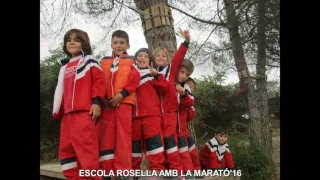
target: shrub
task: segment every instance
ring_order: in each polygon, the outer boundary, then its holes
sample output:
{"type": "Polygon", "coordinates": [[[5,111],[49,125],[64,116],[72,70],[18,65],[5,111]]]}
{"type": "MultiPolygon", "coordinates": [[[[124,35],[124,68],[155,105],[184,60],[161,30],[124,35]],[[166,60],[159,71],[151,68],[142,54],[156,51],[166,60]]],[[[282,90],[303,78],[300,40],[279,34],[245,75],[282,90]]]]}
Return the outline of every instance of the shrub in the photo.
{"type": "Polygon", "coordinates": [[[233,157],[233,158],[235,165],[235,169],[237,170],[241,170],[241,180],[270,180],[275,172],[276,168],[273,162],[269,160],[267,156],[263,151],[262,149],[257,146],[253,145],[249,145],[248,143],[243,142],[239,142],[237,143],[229,144],[233,157]]]}

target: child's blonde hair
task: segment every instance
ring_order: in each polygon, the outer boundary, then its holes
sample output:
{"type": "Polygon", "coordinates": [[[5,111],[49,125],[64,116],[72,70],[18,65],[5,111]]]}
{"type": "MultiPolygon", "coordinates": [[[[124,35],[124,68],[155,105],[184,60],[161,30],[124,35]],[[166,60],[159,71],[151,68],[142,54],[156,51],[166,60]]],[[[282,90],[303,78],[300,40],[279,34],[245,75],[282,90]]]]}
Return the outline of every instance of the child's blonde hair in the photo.
{"type": "Polygon", "coordinates": [[[170,62],[169,58],[169,54],[166,48],[158,47],[152,52],[152,54],[155,60],[156,56],[156,54],[161,51],[163,51],[167,56],[168,64],[170,62]]]}

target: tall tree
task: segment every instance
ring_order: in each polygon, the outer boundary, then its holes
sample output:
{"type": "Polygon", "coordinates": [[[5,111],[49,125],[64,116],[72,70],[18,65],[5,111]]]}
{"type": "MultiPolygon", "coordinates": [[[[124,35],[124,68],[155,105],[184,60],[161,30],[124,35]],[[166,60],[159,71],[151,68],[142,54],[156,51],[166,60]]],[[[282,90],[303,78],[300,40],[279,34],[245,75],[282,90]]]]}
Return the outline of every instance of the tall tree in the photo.
{"type": "Polygon", "coordinates": [[[143,14],[140,14],[140,18],[143,26],[144,26],[144,34],[148,47],[152,51],[158,47],[162,47],[167,49],[171,58],[177,50],[177,45],[176,38],[173,25],[173,20],[171,10],[167,5],[168,4],[167,0],[134,0],[136,6],[139,11],[144,12],[143,14]],[[148,22],[151,25],[149,30],[148,22]]]}

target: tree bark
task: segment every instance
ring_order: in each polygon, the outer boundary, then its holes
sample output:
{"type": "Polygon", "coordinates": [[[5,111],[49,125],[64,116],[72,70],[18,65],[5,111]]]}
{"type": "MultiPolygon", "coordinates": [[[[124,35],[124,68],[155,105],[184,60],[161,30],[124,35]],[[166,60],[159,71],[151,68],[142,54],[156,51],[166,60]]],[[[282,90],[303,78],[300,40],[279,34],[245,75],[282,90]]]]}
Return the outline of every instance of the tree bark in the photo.
{"type": "Polygon", "coordinates": [[[257,58],[256,71],[257,77],[256,81],[257,89],[256,93],[258,98],[260,116],[261,126],[261,130],[260,130],[262,141],[262,148],[263,146],[271,159],[272,157],[272,139],[271,124],[269,120],[268,98],[267,93],[267,89],[266,66],[266,51],[267,45],[265,33],[266,21],[265,13],[266,4],[266,0],[258,0],[258,9],[257,42],[257,58]]]}
{"type": "MultiPolygon", "coordinates": [[[[268,120],[268,114],[266,119],[265,113],[267,108],[262,106],[263,105],[267,104],[267,101],[262,102],[267,94],[266,90],[259,90],[258,94],[253,81],[250,77],[250,73],[246,62],[239,32],[239,20],[236,15],[233,0],[224,0],[226,14],[227,16],[227,26],[229,33],[236,68],[239,75],[239,80],[243,79],[244,85],[247,90],[248,105],[250,121],[248,126],[250,143],[259,145],[265,152],[270,158],[271,150],[270,151],[271,146],[268,146],[273,142],[270,142],[271,138],[270,129],[267,122],[268,120]],[[258,97],[264,97],[261,99],[258,97]]],[[[260,74],[263,74],[263,77],[265,77],[265,62],[261,61],[259,65],[260,74]],[[264,65],[264,71],[260,67],[264,65]]],[[[266,88],[266,82],[261,80],[260,84],[260,88],[266,88]]],[[[263,47],[265,56],[265,48],[262,44],[261,49],[261,55],[263,52],[263,47]]],[[[262,34],[265,31],[260,30],[262,34]]],[[[262,35],[261,39],[264,37],[262,35]]]]}
{"type": "MultiPolygon", "coordinates": [[[[177,43],[175,34],[174,29],[172,26],[166,25],[162,25],[164,26],[155,27],[144,32],[144,34],[146,41],[148,45],[148,48],[152,53],[155,48],[160,47],[165,48],[167,49],[169,54],[169,58],[168,58],[170,62],[174,54],[177,50],[177,43]]],[[[143,11],[148,8],[155,5],[162,3],[163,4],[168,4],[167,0],[134,0],[136,6],[138,10],[143,11]]],[[[143,23],[144,19],[143,15],[140,15],[141,22],[143,23]]],[[[167,8],[171,10],[169,7],[167,8]]]]}

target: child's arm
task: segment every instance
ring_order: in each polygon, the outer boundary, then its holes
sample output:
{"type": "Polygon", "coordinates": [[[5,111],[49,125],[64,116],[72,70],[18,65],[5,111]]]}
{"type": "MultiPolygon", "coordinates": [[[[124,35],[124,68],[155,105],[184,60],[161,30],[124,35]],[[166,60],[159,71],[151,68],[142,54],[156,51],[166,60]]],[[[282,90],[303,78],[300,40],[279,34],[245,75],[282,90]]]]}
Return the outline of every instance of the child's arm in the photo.
{"type": "Polygon", "coordinates": [[[234,163],[233,162],[231,153],[227,146],[226,145],[227,150],[225,152],[224,157],[227,169],[228,168],[229,169],[233,169],[234,167],[234,163]]]}
{"type": "Polygon", "coordinates": [[[65,65],[60,68],[60,69],[58,77],[58,81],[56,87],[54,95],[53,103],[52,116],[56,119],[62,119],[63,113],[64,115],[64,111],[63,106],[64,108],[63,101],[63,93],[64,87],[63,89],[64,71],[66,66],[65,65]]]}
{"type": "Polygon", "coordinates": [[[192,94],[191,95],[191,91],[187,86],[186,88],[183,95],[180,94],[180,108],[191,108],[194,104],[194,98],[192,94]]]}
{"type": "Polygon", "coordinates": [[[101,111],[101,104],[103,101],[105,94],[105,78],[104,73],[99,63],[94,58],[89,56],[89,60],[86,62],[89,62],[90,67],[91,79],[92,79],[91,84],[91,91],[92,105],[91,105],[89,114],[93,115],[92,116],[92,119],[96,120],[100,115],[101,111]]]}
{"type": "Polygon", "coordinates": [[[92,61],[91,64],[91,70],[90,68],[92,79],[91,96],[92,100],[92,104],[96,104],[100,106],[102,101],[104,100],[105,92],[105,77],[101,67],[97,61],[92,61]]]}
{"type": "Polygon", "coordinates": [[[150,71],[150,75],[153,77],[154,77],[151,82],[157,93],[164,95],[166,93],[166,89],[168,86],[168,82],[164,76],[164,75],[158,72],[153,66],[153,62],[151,62],[151,68],[148,64],[148,67],[150,71]]]}
{"type": "Polygon", "coordinates": [[[180,30],[179,32],[184,38],[185,36],[185,40],[184,42],[180,44],[179,48],[175,54],[174,55],[172,59],[170,73],[169,77],[169,81],[173,82],[175,81],[175,77],[177,74],[181,64],[187,52],[189,46],[190,40],[190,38],[189,31],[185,30],[184,32],[180,30]]]}
{"type": "Polygon", "coordinates": [[[218,158],[216,154],[217,153],[216,150],[212,151],[212,149],[211,149],[209,161],[210,168],[213,170],[217,170],[217,169],[221,168],[221,164],[219,163],[218,162],[218,158]]]}
{"type": "Polygon", "coordinates": [[[187,122],[189,122],[193,121],[196,115],[196,112],[193,105],[191,108],[188,108],[187,113],[188,111],[187,122]]]}
{"type": "Polygon", "coordinates": [[[139,85],[140,81],[140,74],[136,67],[134,63],[131,67],[131,70],[129,74],[128,79],[123,88],[122,91],[113,97],[109,102],[113,107],[120,105],[120,104],[125,97],[129,95],[136,90],[136,89],[139,85]]]}
{"type": "Polygon", "coordinates": [[[163,95],[166,93],[166,88],[167,90],[168,84],[169,83],[166,79],[163,74],[157,73],[159,74],[155,75],[153,81],[152,79],[152,83],[157,93],[159,93],[163,95]]]}
{"type": "Polygon", "coordinates": [[[127,96],[136,90],[136,88],[138,88],[140,81],[140,74],[138,70],[137,69],[134,64],[131,67],[131,71],[130,73],[127,81],[123,88],[123,89],[120,93],[122,94],[123,98],[127,96]]]}

